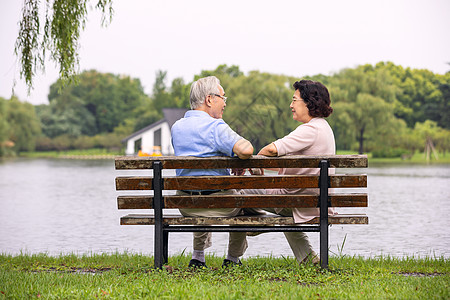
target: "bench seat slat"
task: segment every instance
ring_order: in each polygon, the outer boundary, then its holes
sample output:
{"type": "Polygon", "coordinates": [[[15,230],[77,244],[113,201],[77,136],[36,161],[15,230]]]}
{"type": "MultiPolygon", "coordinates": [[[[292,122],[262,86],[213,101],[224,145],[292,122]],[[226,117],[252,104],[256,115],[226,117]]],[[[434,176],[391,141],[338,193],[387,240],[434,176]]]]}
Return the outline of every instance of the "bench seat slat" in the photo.
{"type": "MultiPolygon", "coordinates": [[[[180,215],[165,215],[163,218],[163,223],[170,225],[295,225],[292,217],[285,217],[270,215],[247,216],[229,217],[184,217],[180,215]]],[[[368,217],[364,214],[351,215],[347,214],[340,214],[329,217],[329,224],[368,224],[368,217]]],[[[148,214],[130,214],[121,218],[121,225],[154,225],[154,215],[148,214]]],[[[303,224],[319,224],[319,218],[317,217],[308,222],[302,223],[303,224]]]]}
{"type": "MultiPolygon", "coordinates": [[[[226,195],[190,196],[175,196],[169,195],[164,197],[164,208],[249,208],[272,207],[286,208],[299,207],[305,208],[308,207],[317,207],[318,199],[318,195],[226,195]]],[[[331,202],[331,207],[368,207],[368,198],[367,194],[361,193],[341,194],[330,194],[329,198],[331,202]]],[[[118,196],[117,200],[119,209],[152,209],[153,197],[144,195],[136,195],[134,196],[118,196]]]]}
{"type": "MultiPolygon", "coordinates": [[[[209,177],[203,176],[197,176],[165,177],[163,183],[163,189],[168,190],[197,190],[220,189],[239,189],[246,188],[250,186],[255,189],[272,188],[317,188],[319,184],[319,175],[286,175],[284,176],[213,176],[209,177]]],[[[142,176],[134,176],[132,177],[116,177],[116,190],[152,190],[152,177],[142,176]]],[[[362,187],[367,187],[367,175],[361,174],[351,175],[330,175],[330,188],[337,188],[362,187]]]]}
{"type": "Polygon", "coordinates": [[[115,167],[117,170],[136,169],[152,169],[154,161],[161,161],[164,169],[203,169],[240,168],[257,167],[276,168],[317,168],[320,162],[323,158],[327,158],[332,168],[363,168],[368,167],[368,160],[366,155],[347,155],[321,156],[304,156],[298,155],[273,158],[262,156],[254,155],[246,160],[241,160],[237,158],[221,157],[200,158],[196,157],[169,156],[159,157],[134,157],[121,156],[115,158],[115,167]]]}

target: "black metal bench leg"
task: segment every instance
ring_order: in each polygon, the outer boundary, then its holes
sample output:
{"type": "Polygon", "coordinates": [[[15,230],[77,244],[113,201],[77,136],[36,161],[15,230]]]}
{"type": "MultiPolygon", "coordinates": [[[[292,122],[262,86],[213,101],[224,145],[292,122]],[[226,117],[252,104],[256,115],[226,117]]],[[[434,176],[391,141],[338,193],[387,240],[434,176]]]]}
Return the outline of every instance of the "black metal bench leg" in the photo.
{"type": "Polygon", "coordinates": [[[153,205],[155,214],[155,218],[154,249],[154,254],[155,268],[159,268],[161,269],[164,263],[164,235],[162,217],[163,202],[162,195],[162,185],[163,187],[162,178],[162,166],[161,162],[157,161],[153,163],[153,183],[154,197],[154,201],[153,205]]]}
{"type": "Polygon", "coordinates": [[[165,231],[163,231],[163,264],[167,264],[168,262],[168,240],[169,232],[165,231]]]}
{"type": "Polygon", "coordinates": [[[164,259],[163,254],[164,254],[163,239],[163,235],[162,230],[158,227],[160,226],[155,225],[155,230],[154,239],[155,237],[154,244],[154,248],[155,246],[154,253],[155,257],[154,258],[155,268],[161,268],[164,263],[164,259]]]}
{"type": "Polygon", "coordinates": [[[324,222],[321,219],[320,230],[320,257],[321,267],[324,269],[328,269],[328,245],[329,241],[328,236],[328,224],[324,222]]]}
{"type": "Polygon", "coordinates": [[[320,163],[320,178],[319,182],[320,192],[320,257],[321,267],[324,269],[328,269],[328,245],[329,241],[328,236],[328,189],[329,185],[328,166],[328,161],[323,159],[320,163]]]}

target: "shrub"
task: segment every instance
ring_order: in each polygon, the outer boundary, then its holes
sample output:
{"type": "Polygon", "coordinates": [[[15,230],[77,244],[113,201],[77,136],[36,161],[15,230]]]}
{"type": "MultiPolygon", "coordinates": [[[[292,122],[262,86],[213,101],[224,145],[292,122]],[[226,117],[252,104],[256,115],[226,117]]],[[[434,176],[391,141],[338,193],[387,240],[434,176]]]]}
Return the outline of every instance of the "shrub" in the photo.
{"type": "Polygon", "coordinates": [[[73,149],[73,143],[72,140],[74,139],[67,135],[61,135],[57,137],[56,137],[53,139],[53,143],[54,149],[58,151],[67,150],[73,149]]]}
{"type": "Polygon", "coordinates": [[[119,149],[123,146],[122,145],[121,141],[122,137],[113,133],[107,133],[109,134],[104,134],[96,135],[95,138],[95,146],[96,148],[115,149],[119,149]]]}
{"type": "Polygon", "coordinates": [[[36,138],[36,151],[48,151],[55,150],[54,144],[52,139],[46,136],[41,136],[36,138]]]}
{"type": "Polygon", "coordinates": [[[96,146],[96,142],[94,137],[86,136],[80,136],[74,140],[73,144],[73,148],[76,149],[90,149],[95,147],[96,146]]]}
{"type": "Polygon", "coordinates": [[[381,149],[377,149],[372,151],[372,157],[375,158],[395,158],[404,156],[410,154],[410,151],[400,148],[383,148],[381,149]]]}

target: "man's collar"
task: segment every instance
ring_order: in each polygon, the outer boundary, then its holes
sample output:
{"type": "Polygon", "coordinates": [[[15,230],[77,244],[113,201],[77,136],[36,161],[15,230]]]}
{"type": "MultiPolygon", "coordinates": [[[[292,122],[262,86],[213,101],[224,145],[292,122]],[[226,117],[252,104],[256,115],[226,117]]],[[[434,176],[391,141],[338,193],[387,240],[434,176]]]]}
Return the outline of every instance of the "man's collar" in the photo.
{"type": "Polygon", "coordinates": [[[206,116],[204,115],[211,117],[207,112],[203,110],[196,109],[194,110],[190,110],[186,112],[185,116],[206,116]]]}

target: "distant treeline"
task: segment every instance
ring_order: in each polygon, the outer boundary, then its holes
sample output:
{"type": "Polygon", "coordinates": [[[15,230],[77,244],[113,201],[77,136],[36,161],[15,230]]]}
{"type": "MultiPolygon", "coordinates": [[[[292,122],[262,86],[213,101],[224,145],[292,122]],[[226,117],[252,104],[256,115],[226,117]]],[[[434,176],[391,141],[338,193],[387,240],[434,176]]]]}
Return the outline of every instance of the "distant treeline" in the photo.
{"type": "MultiPolygon", "coordinates": [[[[256,149],[290,132],[299,124],[293,121],[289,107],[293,92],[292,84],[299,79],[310,79],[322,82],[329,88],[334,112],[328,119],[335,133],[338,149],[372,153],[376,156],[385,157],[405,155],[424,149],[425,145],[431,145],[444,152],[450,149],[450,121],[449,117],[450,81],[450,71],[443,75],[424,70],[405,68],[389,62],[381,62],[375,65],[366,65],[345,69],[329,76],[320,74],[310,77],[293,77],[252,71],[245,75],[237,66],[220,65],[214,70],[204,70],[193,79],[214,74],[220,79],[229,99],[223,116],[230,126],[254,144],[256,149]]],[[[79,74],[78,83],[63,87],[59,81],[51,86],[47,104],[33,106],[14,97],[8,100],[0,98],[0,155],[13,155],[22,151],[60,150],[98,148],[119,149],[123,146],[120,141],[130,134],[162,118],[162,108],[170,107],[189,108],[189,91],[191,82],[187,83],[181,78],[174,79],[169,87],[166,81],[167,72],[158,71],[151,95],[146,95],[139,79],[91,70],[79,74]]]]}

